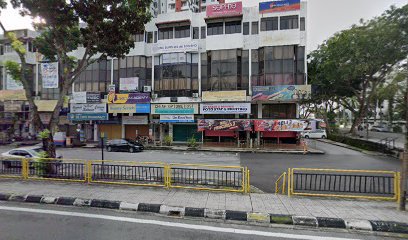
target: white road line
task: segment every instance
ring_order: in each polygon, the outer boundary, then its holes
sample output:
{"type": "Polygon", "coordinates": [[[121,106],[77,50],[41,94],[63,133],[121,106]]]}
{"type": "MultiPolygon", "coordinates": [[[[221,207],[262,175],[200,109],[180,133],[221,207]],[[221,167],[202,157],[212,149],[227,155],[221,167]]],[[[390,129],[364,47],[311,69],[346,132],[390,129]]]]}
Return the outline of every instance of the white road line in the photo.
{"type": "Polygon", "coordinates": [[[319,240],[357,240],[357,239],[316,236],[308,235],[292,234],[271,232],[267,232],[252,230],[247,230],[230,228],[216,227],[201,225],[187,224],[181,223],[160,221],[156,220],[140,219],[125,217],[112,216],[108,215],[93,214],[74,212],[52,210],[12,207],[0,206],[0,210],[11,211],[24,212],[46,214],[66,216],[80,217],[107,220],[125,222],[147,224],[157,225],[169,227],[183,228],[188,229],[209,231],[225,233],[231,233],[247,235],[252,235],[268,237],[273,237],[291,239],[319,240]]]}

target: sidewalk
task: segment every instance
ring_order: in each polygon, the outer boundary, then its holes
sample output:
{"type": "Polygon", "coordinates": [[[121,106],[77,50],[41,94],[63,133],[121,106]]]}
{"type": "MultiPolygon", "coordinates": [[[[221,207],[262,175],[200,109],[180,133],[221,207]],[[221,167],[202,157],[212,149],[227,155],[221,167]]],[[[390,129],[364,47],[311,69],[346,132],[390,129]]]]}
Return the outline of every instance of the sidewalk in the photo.
{"type": "Polygon", "coordinates": [[[240,211],[247,212],[256,212],[268,214],[280,214],[296,216],[367,220],[395,221],[396,222],[408,223],[408,213],[396,211],[397,203],[393,202],[358,200],[349,200],[295,197],[290,198],[282,195],[268,194],[260,194],[254,193],[247,195],[236,193],[224,193],[201,191],[189,191],[185,190],[146,188],[141,187],[110,185],[71,183],[59,183],[43,181],[29,181],[0,180],[0,193],[5,194],[28,195],[42,195],[52,197],[69,197],[87,199],[99,199],[124,202],[138,204],[142,203],[157,204],[163,204],[168,206],[240,211]]]}

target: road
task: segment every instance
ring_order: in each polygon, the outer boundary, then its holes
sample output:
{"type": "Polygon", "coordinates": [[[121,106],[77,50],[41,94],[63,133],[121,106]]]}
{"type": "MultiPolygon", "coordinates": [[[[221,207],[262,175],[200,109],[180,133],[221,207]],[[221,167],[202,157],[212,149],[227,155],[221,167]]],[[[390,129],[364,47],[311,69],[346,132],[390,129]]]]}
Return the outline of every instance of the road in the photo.
{"type": "Polygon", "coordinates": [[[363,234],[351,233],[345,230],[317,230],[310,228],[299,229],[252,226],[244,224],[234,224],[222,222],[216,222],[197,220],[188,220],[171,217],[165,217],[129,212],[100,209],[93,209],[46,205],[0,202],[0,238],[18,240],[46,240],[50,239],[69,240],[95,239],[104,240],[119,239],[123,240],[130,239],[172,239],[176,240],[191,239],[216,239],[225,240],[252,239],[256,240],[273,239],[345,240],[350,239],[384,239],[384,236],[376,236],[372,234],[363,234]]]}

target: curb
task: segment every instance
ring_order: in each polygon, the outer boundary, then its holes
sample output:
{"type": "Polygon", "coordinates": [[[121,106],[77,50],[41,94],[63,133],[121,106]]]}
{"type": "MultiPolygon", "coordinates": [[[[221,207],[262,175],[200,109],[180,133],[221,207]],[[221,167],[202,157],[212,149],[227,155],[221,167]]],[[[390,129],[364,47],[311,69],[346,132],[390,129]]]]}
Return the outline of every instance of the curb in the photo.
{"type": "Polygon", "coordinates": [[[68,197],[54,197],[38,195],[16,195],[4,193],[0,193],[0,201],[8,201],[34,203],[46,204],[63,205],[98,208],[115,209],[130,211],[146,212],[175,217],[182,217],[203,218],[223,220],[229,220],[252,223],[276,224],[280,224],[298,226],[305,226],[317,228],[331,228],[380,232],[397,233],[408,234],[408,224],[399,222],[389,221],[369,220],[349,219],[305,216],[299,216],[276,214],[252,212],[225,210],[201,208],[184,207],[170,206],[162,204],[138,203],[131,203],[118,201],[99,199],[87,199],[68,197]]]}
{"type": "Polygon", "coordinates": [[[365,154],[372,155],[376,155],[387,156],[397,158],[399,158],[393,154],[388,154],[380,152],[364,150],[350,145],[339,142],[334,141],[329,139],[317,139],[317,141],[341,147],[352,150],[360,152],[365,154]]]}

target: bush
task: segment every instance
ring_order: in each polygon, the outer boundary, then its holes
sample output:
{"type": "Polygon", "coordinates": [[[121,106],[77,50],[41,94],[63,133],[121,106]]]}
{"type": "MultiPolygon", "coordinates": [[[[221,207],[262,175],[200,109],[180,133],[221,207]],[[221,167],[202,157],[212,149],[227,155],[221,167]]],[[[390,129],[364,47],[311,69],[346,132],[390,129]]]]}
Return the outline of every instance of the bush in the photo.
{"type": "Polygon", "coordinates": [[[40,152],[39,155],[40,158],[36,159],[34,163],[34,167],[38,176],[42,177],[46,176],[49,171],[49,167],[48,164],[45,163],[50,160],[45,159],[49,156],[48,155],[46,152],[40,152]]]}
{"type": "Polygon", "coordinates": [[[196,140],[194,134],[192,137],[187,140],[187,146],[193,148],[197,148],[198,146],[198,144],[196,140]]]}
{"type": "Polygon", "coordinates": [[[163,140],[165,145],[167,146],[171,146],[172,144],[172,137],[168,135],[167,134],[164,138],[164,140],[163,140]]]}
{"type": "Polygon", "coordinates": [[[379,143],[363,140],[365,139],[358,139],[340,135],[330,134],[328,137],[330,140],[342,143],[358,148],[365,150],[372,151],[382,152],[387,153],[391,153],[391,151],[387,149],[385,145],[379,143]]]}
{"type": "Polygon", "coordinates": [[[397,125],[398,126],[394,126],[393,128],[393,132],[398,133],[402,133],[403,131],[402,132],[402,127],[397,125]]]}

